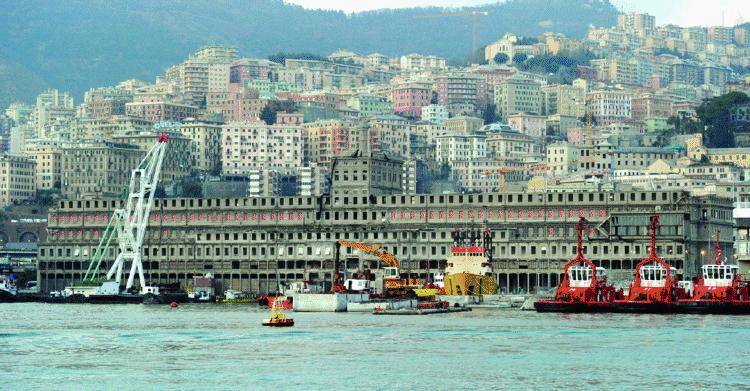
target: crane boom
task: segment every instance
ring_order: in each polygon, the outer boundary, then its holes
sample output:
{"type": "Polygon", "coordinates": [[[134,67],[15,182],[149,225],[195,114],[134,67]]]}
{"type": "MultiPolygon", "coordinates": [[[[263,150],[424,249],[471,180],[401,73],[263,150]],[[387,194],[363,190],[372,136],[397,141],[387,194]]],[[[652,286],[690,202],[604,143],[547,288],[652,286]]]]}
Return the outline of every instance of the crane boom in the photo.
{"type": "Polygon", "coordinates": [[[367,253],[371,254],[377,257],[385,263],[388,267],[392,267],[399,268],[399,263],[396,257],[380,246],[374,245],[370,245],[358,242],[339,241],[336,243],[340,246],[355,248],[367,253]]]}
{"type": "Polygon", "coordinates": [[[131,289],[136,272],[139,277],[139,282],[142,290],[146,288],[141,259],[141,249],[144,237],[148,224],[148,220],[166,149],[168,137],[165,133],[158,137],[157,142],[146,154],[138,166],[132,171],[129,186],[129,192],[125,209],[116,209],[113,214],[101,238],[83,281],[93,281],[98,272],[99,268],[113,238],[117,235],[119,251],[115,261],[107,273],[106,278],[110,279],[114,276],[117,283],[121,282],[124,264],[130,261],[130,272],[126,285],[126,289],[131,289]]]}

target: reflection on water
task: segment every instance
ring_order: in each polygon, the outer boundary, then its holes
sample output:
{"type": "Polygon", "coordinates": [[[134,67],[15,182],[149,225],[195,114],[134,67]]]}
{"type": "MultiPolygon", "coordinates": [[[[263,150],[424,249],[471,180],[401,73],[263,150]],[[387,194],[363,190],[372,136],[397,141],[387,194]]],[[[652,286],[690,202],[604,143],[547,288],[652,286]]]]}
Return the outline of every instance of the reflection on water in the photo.
{"type": "Polygon", "coordinates": [[[606,388],[721,389],[750,387],[747,355],[750,350],[750,317],[679,315],[573,314],[541,314],[511,310],[476,310],[472,312],[423,316],[375,316],[368,314],[326,313],[290,313],[297,325],[289,330],[260,327],[266,313],[251,305],[184,305],[174,310],[167,306],[120,305],[57,305],[27,303],[0,305],[4,315],[0,325],[0,355],[3,359],[4,389],[60,389],[115,388],[138,389],[391,389],[544,388],[606,388]]]}

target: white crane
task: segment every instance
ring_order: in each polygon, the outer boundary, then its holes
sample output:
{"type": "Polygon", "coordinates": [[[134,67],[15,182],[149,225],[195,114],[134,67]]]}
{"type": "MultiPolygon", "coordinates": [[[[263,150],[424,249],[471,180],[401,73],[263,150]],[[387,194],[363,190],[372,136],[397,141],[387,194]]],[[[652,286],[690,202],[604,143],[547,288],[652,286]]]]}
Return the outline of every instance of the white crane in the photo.
{"type": "Polygon", "coordinates": [[[109,248],[112,239],[116,236],[118,240],[119,252],[114,263],[109,270],[106,276],[106,280],[111,280],[113,275],[118,286],[120,285],[125,263],[130,262],[130,271],[125,289],[129,290],[133,285],[134,277],[137,272],[142,293],[155,293],[153,289],[146,286],[141,259],[141,249],[144,235],[146,231],[160,172],[166,149],[168,137],[165,133],[158,137],[157,143],[149,150],[136,169],[132,171],[126,208],[115,210],[107,225],[85,275],[83,281],[94,282],[102,261],[109,248]]]}

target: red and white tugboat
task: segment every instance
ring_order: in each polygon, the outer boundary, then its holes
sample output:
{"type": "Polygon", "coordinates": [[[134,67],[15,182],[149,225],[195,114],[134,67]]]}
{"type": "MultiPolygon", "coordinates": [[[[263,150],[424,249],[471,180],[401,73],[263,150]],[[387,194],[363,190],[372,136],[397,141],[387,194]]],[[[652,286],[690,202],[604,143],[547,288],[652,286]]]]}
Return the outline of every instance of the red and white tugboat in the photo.
{"type": "Polygon", "coordinates": [[[676,269],[672,267],[665,261],[656,255],[656,231],[659,226],[659,216],[657,212],[651,216],[650,231],[650,255],[636,265],[635,280],[631,283],[627,298],[620,300],[615,300],[613,306],[616,312],[649,313],[672,313],[677,311],[677,300],[688,296],[684,289],[678,286],[677,282],[676,269]]]}
{"type": "Polygon", "coordinates": [[[582,233],[588,222],[582,217],[577,225],[578,241],[577,256],[565,265],[563,279],[558,287],[554,300],[540,300],[534,303],[535,309],[539,312],[611,312],[613,300],[622,297],[622,290],[617,290],[607,282],[606,270],[602,267],[598,267],[592,262],[585,258],[582,251],[582,233]]]}
{"type": "Polygon", "coordinates": [[[717,229],[717,238],[715,250],[715,263],[702,266],[700,274],[694,284],[693,293],[690,298],[679,300],[678,304],[680,312],[697,313],[736,314],[750,314],[750,290],[747,284],[741,282],[738,265],[728,265],[722,257],[720,242],[720,233],[717,229]]]}
{"type": "Polygon", "coordinates": [[[284,306],[283,302],[285,299],[281,296],[277,296],[274,300],[271,309],[271,315],[269,319],[264,319],[262,323],[263,326],[278,327],[289,327],[294,326],[294,320],[285,316],[284,311],[284,306]]]}

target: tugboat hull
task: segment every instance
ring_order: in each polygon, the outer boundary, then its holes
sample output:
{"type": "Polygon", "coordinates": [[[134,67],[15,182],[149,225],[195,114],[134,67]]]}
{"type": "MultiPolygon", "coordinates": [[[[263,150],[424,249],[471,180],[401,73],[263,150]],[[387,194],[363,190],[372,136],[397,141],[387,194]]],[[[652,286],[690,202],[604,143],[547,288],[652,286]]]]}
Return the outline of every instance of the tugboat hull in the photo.
{"type": "Polygon", "coordinates": [[[158,295],[148,294],[144,296],[143,301],[144,304],[169,304],[174,302],[177,303],[185,303],[190,302],[186,293],[162,293],[158,295]]]}
{"type": "Polygon", "coordinates": [[[18,297],[10,292],[4,290],[0,290],[0,302],[14,302],[18,301],[18,297]]]}
{"type": "Polygon", "coordinates": [[[750,314],[750,302],[736,302],[712,300],[687,300],[679,302],[678,307],[680,313],[701,314],[722,314],[733,315],[750,314]]]}
{"type": "Polygon", "coordinates": [[[139,304],[143,303],[143,296],[137,295],[89,295],[89,302],[93,304],[139,304]]]}
{"type": "Polygon", "coordinates": [[[643,302],[632,302],[624,301],[622,302],[615,302],[612,304],[613,312],[624,313],[638,313],[661,314],[670,314],[679,312],[678,306],[674,303],[643,302]]]}
{"type": "Polygon", "coordinates": [[[566,302],[546,300],[541,300],[534,303],[534,307],[537,312],[547,312],[570,313],[600,313],[613,312],[612,303],[606,302],[592,302],[588,303],[576,302],[566,302]]]}

